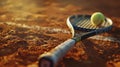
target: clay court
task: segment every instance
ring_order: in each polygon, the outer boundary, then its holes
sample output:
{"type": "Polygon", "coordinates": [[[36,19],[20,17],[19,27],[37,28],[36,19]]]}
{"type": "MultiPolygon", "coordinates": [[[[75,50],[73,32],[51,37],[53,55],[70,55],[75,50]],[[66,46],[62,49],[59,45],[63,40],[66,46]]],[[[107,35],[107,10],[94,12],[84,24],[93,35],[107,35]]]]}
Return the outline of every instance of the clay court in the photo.
{"type": "Polygon", "coordinates": [[[120,67],[120,17],[120,13],[119,15],[120,9],[119,10],[120,5],[120,1],[111,0],[107,0],[103,1],[103,0],[98,1],[94,0],[89,1],[87,0],[68,0],[70,1],[64,0],[35,0],[27,0],[23,1],[19,0],[14,1],[12,0],[1,0],[0,3],[0,67],[38,67],[38,57],[45,52],[47,52],[54,48],[61,43],[70,38],[71,38],[71,34],[69,29],[66,24],[66,21],[67,17],[76,14],[86,14],[90,15],[95,12],[102,12],[105,16],[110,18],[113,22],[113,27],[111,31],[91,37],[82,41],[78,42],[59,62],[56,67],[120,67]]]}

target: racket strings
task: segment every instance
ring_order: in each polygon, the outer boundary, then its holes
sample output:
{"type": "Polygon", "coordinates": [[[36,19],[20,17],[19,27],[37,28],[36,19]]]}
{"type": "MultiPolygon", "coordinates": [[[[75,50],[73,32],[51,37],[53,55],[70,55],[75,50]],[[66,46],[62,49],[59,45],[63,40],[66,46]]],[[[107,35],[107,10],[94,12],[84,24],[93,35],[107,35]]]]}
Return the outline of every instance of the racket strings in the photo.
{"type": "Polygon", "coordinates": [[[82,23],[84,24],[78,25],[85,28],[86,28],[87,25],[91,25],[87,23],[89,23],[89,19],[87,17],[82,23]]]}
{"type": "Polygon", "coordinates": [[[83,17],[79,16],[74,16],[70,19],[70,23],[71,21],[73,25],[73,22],[75,26],[80,20],[85,19],[83,17]]]}
{"type": "Polygon", "coordinates": [[[76,18],[75,18],[73,26],[74,24],[75,26],[87,29],[97,29],[107,27],[111,25],[106,21],[105,21],[100,25],[102,26],[98,26],[92,25],[92,24],[89,17],[84,17],[86,16],[82,17],[84,16],[80,16],[76,18]]]}
{"type": "Polygon", "coordinates": [[[81,18],[80,16],[80,18],[81,20],[77,23],[76,26],[84,28],[87,28],[96,29],[96,26],[92,25],[89,18],[86,17],[82,19],[81,18]]]}
{"type": "Polygon", "coordinates": [[[85,24],[84,28],[88,28],[93,29],[94,26],[90,23],[90,19],[87,18],[87,21],[88,19],[86,26],[85,24]],[[88,24],[89,23],[91,24],[88,24]]]}
{"type": "Polygon", "coordinates": [[[85,18],[80,17],[78,23],[77,21],[76,26],[81,27],[81,25],[85,24],[83,23],[85,19],[85,18]]]}

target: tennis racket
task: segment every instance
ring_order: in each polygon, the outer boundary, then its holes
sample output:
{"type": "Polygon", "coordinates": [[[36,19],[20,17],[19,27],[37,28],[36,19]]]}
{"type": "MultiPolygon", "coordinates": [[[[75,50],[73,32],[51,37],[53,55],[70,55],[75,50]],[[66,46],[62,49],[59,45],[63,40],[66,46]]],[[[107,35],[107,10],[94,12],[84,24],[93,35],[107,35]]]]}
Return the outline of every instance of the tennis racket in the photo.
{"type": "Polygon", "coordinates": [[[90,19],[91,15],[73,15],[67,18],[67,24],[69,28],[70,29],[72,34],[72,38],[67,40],[56,47],[49,52],[47,52],[39,56],[39,67],[55,67],[58,61],[64,56],[65,56],[65,55],[69,50],[69,49],[73,47],[76,42],[83,40],[87,38],[95,35],[98,34],[105,32],[106,32],[112,29],[112,20],[108,18],[105,18],[105,21],[100,25],[102,26],[97,27],[99,26],[95,26],[91,24],[90,19]]]}

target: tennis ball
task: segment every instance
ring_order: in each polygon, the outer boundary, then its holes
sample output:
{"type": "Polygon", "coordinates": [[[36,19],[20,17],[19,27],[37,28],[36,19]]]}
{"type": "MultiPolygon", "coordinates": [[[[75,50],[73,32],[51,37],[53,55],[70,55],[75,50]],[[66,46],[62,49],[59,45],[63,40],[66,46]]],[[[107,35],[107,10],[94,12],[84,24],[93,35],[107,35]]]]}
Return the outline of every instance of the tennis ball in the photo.
{"type": "Polygon", "coordinates": [[[100,26],[98,25],[102,24],[103,21],[104,23],[105,17],[101,12],[96,12],[92,14],[91,19],[91,23],[96,26],[100,26]]]}

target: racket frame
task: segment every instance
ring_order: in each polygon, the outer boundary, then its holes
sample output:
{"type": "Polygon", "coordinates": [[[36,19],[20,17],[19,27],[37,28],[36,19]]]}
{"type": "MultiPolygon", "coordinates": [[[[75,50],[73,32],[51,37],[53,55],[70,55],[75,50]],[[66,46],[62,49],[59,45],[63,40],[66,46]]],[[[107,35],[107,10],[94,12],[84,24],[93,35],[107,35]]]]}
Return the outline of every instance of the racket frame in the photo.
{"type": "MultiPolygon", "coordinates": [[[[78,36],[75,36],[75,30],[79,30],[81,28],[76,29],[78,28],[74,28],[76,27],[72,24],[71,23],[70,21],[71,17],[78,17],[82,15],[74,15],[67,18],[67,24],[70,29],[72,34],[72,38],[67,40],[56,47],[49,52],[44,53],[41,55],[40,55],[38,59],[39,63],[38,62],[39,67],[41,67],[41,65],[43,65],[42,67],[46,67],[47,64],[47,67],[55,67],[58,62],[62,57],[66,55],[66,54],[69,50],[70,49],[73,47],[76,42],[83,40],[91,36],[105,32],[107,32],[107,31],[112,29],[112,20],[108,18],[105,19],[111,24],[111,25],[107,27],[100,29],[89,32],[86,33],[78,36]],[[46,62],[47,61],[46,65],[45,66],[43,64],[40,63],[44,63],[44,60],[46,62]]],[[[86,16],[85,14],[83,17],[83,19],[85,15],[86,16]]]]}

